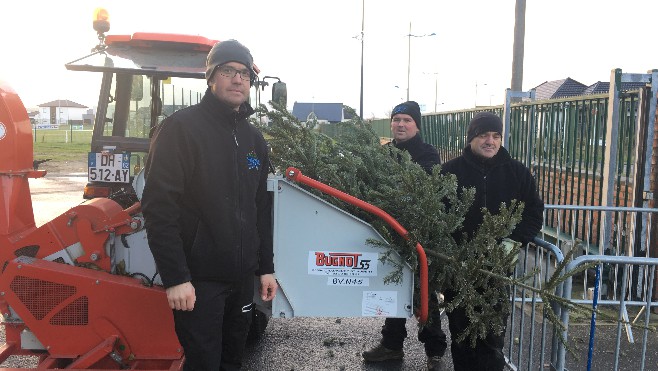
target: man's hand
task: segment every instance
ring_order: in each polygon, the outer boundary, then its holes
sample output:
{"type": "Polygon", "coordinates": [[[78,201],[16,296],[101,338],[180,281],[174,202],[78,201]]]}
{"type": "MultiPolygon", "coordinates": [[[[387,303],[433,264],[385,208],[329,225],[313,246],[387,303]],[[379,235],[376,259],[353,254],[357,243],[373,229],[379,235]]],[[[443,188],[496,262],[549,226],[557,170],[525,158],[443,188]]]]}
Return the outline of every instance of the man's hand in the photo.
{"type": "Polygon", "coordinates": [[[502,244],[504,250],[507,256],[508,255],[513,251],[517,254],[512,262],[516,263],[518,259],[519,248],[523,247],[522,246],[522,243],[513,240],[509,238],[504,238],[501,244],[502,244]]]}
{"type": "Polygon", "coordinates": [[[185,283],[170,287],[166,289],[166,293],[168,302],[171,309],[179,310],[192,311],[194,308],[195,300],[196,302],[195,290],[191,282],[185,282],[185,283]]]}
{"type": "Polygon", "coordinates": [[[271,301],[275,297],[278,285],[273,274],[266,274],[260,276],[260,289],[261,299],[264,301],[271,301]]]}

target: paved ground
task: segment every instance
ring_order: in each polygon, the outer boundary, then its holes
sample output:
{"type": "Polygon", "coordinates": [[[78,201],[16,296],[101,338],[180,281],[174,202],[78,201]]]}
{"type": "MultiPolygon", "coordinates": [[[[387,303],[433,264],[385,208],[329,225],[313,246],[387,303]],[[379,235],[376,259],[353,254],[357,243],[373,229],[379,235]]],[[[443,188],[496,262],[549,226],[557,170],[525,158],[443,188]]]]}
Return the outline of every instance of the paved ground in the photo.
{"type": "Polygon", "coordinates": [[[35,225],[40,226],[50,220],[71,208],[84,201],[82,197],[83,191],[87,181],[87,177],[86,173],[59,174],[48,174],[44,177],[40,178],[29,179],[30,189],[32,196],[32,204],[35,217],[35,225]]]}
{"type": "MultiPolygon", "coordinates": [[[[276,318],[270,320],[263,338],[257,345],[251,347],[245,362],[245,370],[286,370],[290,371],[335,370],[384,370],[388,371],[399,370],[426,370],[426,360],[422,344],[416,340],[417,322],[414,318],[407,321],[407,328],[409,335],[404,347],[405,355],[404,360],[379,363],[366,363],[362,361],[361,352],[377,344],[381,337],[380,332],[384,318],[303,318],[281,319],[276,318]]],[[[453,370],[448,353],[446,370],[453,370]]],[[[448,325],[444,320],[444,329],[448,325]]]]}

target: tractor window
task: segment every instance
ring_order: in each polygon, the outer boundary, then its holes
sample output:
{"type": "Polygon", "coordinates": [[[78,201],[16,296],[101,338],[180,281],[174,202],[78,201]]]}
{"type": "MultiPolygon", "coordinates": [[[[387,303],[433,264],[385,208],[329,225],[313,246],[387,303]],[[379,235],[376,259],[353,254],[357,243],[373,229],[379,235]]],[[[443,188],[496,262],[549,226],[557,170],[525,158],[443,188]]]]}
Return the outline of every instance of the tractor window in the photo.
{"type": "Polygon", "coordinates": [[[205,92],[206,88],[205,80],[176,78],[169,78],[160,82],[160,94],[162,102],[161,120],[178,110],[199,103],[205,92]]]}
{"type": "Polygon", "coordinates": [[[163,119],[179,109],[198,103],[201,99],[205,90],[205,81],[198,79],[173,78],[163,79],[151,76],[125,74],[117,73],[112,82],[110,102],[107,108],[106,122],[103,132],[103,136],[142,138],[149,138],[151,127],[156,125],[163,119]]]}

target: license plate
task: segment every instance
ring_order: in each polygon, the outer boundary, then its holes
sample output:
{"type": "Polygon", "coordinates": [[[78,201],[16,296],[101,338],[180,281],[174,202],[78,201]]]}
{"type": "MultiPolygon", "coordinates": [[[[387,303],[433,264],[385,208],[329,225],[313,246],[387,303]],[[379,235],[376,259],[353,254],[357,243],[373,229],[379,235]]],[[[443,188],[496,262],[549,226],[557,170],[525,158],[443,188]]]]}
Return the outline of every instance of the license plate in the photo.
{"type": "Polygon", "coordinates": [[[88,155],[88,179],[90,182],[94,181],[120,183],[129,183],[130,179],[130,153],[118,153],[114,154],[106,153],[98,153],[90,152],[88,155]]]}

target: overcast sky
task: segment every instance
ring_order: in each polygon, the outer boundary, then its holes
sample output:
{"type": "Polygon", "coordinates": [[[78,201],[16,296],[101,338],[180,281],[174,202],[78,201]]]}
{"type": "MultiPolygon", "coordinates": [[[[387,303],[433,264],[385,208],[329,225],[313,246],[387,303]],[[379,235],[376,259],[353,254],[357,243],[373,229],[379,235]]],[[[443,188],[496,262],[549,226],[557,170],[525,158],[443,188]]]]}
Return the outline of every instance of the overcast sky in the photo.
{"type": "MultiPolygon", "coordinates": [[[[254,0],[246,2],[215,2],[188,0],[180,2],[115,0],[111,1],[80,0],[60,1],[4,1],[0,13],[0,80],[8,81],[29,108],[56,99],[67,99],[92,107],[96,106],[101,74],[66,71],[64,64],[87,54],[98,41],[91,22],[94,8],[104,6],[110,12],[111,34],[131,34],[135,32],[158,32],[192,34],[219,40],[235,38],[249,47],[263,75],[277,76],[287,83],[289,109],[294,102],[340,102],[359,110],[361,54],[361,41],[354,37],[361,34],[362,0],[254,0]]],[[[437,105],[439,111],[471,108],[475,105],[501,104],[511,79],[515,0],[409,0],[405,1],[365,0],[364,75],[364,117],[385,117],[394,105],[407,99],[407,70],[410,66],[409,96],[431,111],[437,105]],[[408,37],[411,23],[411,35],[436,35],[421,37],[408,37]]],[[[624,72],[643,73],[658,66],[658,49],[655,42],[655,16],[658,12],[658,0],[628,0],[621,2],[593,0],[528,0],[527,5],[523,89],[527,90],[547,81],[570,77],[586,85],[609,80],[612,68],[621,68],[624,72]]]]}

